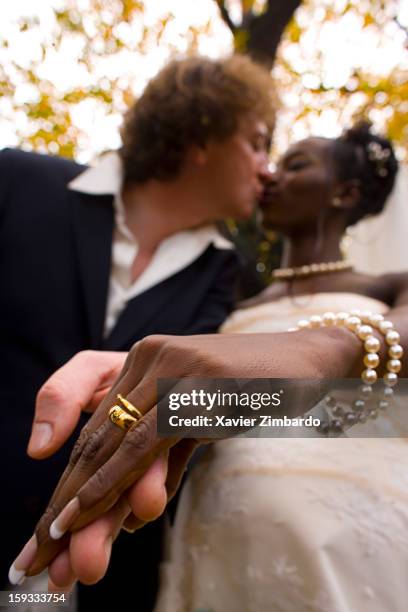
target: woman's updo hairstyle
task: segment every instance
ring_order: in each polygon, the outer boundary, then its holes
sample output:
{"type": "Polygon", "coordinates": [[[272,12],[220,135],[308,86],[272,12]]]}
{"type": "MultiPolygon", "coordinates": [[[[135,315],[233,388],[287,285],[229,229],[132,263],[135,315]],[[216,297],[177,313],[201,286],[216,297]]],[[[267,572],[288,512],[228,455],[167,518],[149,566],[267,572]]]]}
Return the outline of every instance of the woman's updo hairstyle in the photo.
{"type": "Polygon", "coordinates": [[[360,184],[361,199],[351,211],[348,221],[348,225],[353,225],[364,217],[378,214],[383,210],[385,203],[393,188],[398,168],[398,163],[392,145],[390,141],[371,132],[371,125],[364,121],[358,123],[353,127],[345,132],[342,136],[334,140],[333,151],[334,162],[337,169],[338,179],[343,180],[350,180],[357,179],[360,184]]]}

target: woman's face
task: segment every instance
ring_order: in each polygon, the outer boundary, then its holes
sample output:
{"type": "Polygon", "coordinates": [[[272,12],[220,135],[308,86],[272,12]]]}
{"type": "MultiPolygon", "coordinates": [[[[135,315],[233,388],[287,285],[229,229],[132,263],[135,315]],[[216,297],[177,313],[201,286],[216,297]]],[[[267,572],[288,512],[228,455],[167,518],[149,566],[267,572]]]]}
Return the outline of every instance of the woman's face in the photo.
{"type": "Polygon", "coordinates": [[[268,185],[266,194],[261,204],[264,217],[264,224],[267,229],[292,230],[316,226],[316,221],[323,209],[328,209],[332,204],[335,189],[337,182],[331,152],[331,140],[322,138],[309,138],[292,145],[279,161],[268,185]]]}

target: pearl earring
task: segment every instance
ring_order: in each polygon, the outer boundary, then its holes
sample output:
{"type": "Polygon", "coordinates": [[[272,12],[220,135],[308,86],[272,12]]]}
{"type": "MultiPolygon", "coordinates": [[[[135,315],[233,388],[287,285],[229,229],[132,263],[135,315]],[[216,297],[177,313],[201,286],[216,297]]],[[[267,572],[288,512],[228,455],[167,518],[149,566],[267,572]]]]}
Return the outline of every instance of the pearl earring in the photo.
{"type": "Polygon", "coordinates": [[[342,201],[340,197],[334,197],[332,201],[332,206],[337,208],[341,207],[342,203],[342,201]]]}

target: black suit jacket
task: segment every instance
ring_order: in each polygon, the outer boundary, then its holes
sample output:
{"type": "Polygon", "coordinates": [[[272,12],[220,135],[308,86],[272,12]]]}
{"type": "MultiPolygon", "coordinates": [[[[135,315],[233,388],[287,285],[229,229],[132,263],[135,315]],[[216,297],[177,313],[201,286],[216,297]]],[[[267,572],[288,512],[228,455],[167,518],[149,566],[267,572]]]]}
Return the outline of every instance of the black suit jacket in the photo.
{"type": "Polygon", "coordinates": [[[35,395],[42,384],[54,371],[81,349],[128,350],[134,342],[149,334],[191,334],[215,331],[232,307],[232,286],[236,269],[234,252],[218,250],[211,246],[191,265],[131,300],[109,336],[104,339],[103,333],[110,269],[113,222],[112,196],[86,195],[67,189],[67,183],[84,170],[83,166],[67,160],[13,150],[5,150],[0,153],[0,330],[1,462],[3,466],[2,489],[2,526],[7,525],[7,532],[2,544],[1,567],[3,583],[6,570],[21,546],[30,535],[67,461],[69,445],[53,458],[40,462],[30,460],[25,454],[34,408],[35,395]]]}

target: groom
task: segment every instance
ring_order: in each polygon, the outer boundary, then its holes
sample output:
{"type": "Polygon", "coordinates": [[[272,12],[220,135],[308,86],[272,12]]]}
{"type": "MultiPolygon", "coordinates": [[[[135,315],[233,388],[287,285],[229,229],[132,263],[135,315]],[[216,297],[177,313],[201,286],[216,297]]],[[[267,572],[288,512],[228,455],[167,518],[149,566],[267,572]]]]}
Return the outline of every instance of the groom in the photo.
{"type": "MultiPolygon", "coordinates": [[[[69,457],[69,446],[47,461],[37,463],[24,456],[36,393],[49,375],[80,350],[91,349],[106,351],[126,351],[142,337],[152,334],[194,334],[215,331],[231,309],[235,258],[226,241],[214,229],[213,222],[224,217],[243,219],[251,215],[267,174],[267,142],[273,123],[273,89],[269,74],[242,56],[216,61],[196,57],[171,63],[150,82],[124,122],[122,150],[104,158],[90,170],[68,160],[8,149],[0,152],[0,261],[3,289],[0,295],[1,377],[3,443],[0,451],[3,466],[14,466],[3,470],[2,524],[7,526],[2,539],[1,581],[5,585],[6,571],[16,552],[32,531],[69,457]],[[9,407],[15,406],[11,420],[9,407]]],[[[144,587],[138,591],[138,611],[151,610],[154,600],[162,537],[162,524],[158,522],[137,534],[120,536],[109,575],[96,587],[80,587],[79,610],[89,610],[91,606],[111,604],[125,610],[134,595],[134,580],[144,587]],[[144,551],[135,560],[134,550],[144,551]]],[[[45,459],[51,455],[50,440],[53,433],[47,417],[37,423],[28,449],[31,456],[45,459]]],[[[81,382],[81,374],[58,390],[74,405],[81,382]]],[[[53,414],[56,397],[45,388],[45,410],[53,414]]],[[[101,383],[101,391],[112,384],[115,370],[112,366],[101,383]]],[[[65,415],[61,415],[61,427],[66,427],[65,415]]]]}

